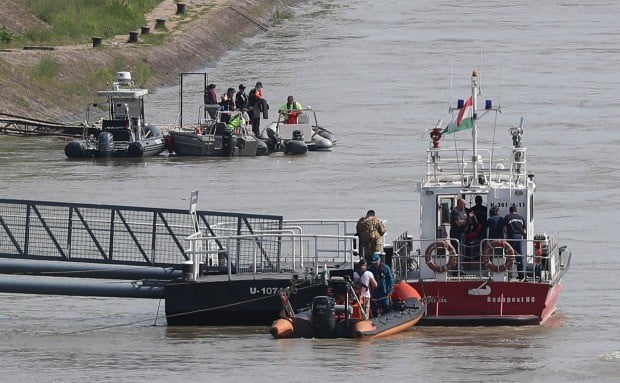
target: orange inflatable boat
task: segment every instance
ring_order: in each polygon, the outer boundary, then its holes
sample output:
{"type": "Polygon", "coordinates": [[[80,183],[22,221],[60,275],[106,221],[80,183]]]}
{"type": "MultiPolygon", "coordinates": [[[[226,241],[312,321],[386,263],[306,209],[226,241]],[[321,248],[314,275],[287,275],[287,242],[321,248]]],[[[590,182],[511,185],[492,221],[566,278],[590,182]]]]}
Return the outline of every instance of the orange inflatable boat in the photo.
{"type": "Polygon", "coordinates": [[[376,337],[382,337],[392,335],[405,330],[416,324],[425,312],[425,307],[418,292],[408,284],[404,282],[397,283],[391,296],[392,307],[390,311],[368,319],[360,309],[358,298],[349,281],[341,278],[333,279],[329,281],[331,294],[314,298],[310,307],[286,318],[277,319],[272,325],[269,332],[275,338],[334,338],[343,337],[347,338],[376,337]]]}

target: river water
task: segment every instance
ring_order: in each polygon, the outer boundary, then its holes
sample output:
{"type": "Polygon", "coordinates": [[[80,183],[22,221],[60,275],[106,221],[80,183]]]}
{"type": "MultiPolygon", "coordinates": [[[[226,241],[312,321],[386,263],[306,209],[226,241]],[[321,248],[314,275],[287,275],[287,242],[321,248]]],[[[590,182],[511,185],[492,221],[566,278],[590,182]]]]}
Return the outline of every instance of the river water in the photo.
{"type": "MultiPolygon", "coordinates": [[[[619,227],[620,135],[615,126],[620,116],[620,52],[617,22],[620,4],[610,1],[478,1],[472,4],[455,1],[419,2],[396,0],[321,0],[300,5],[294,17],[247,41],[206,70],[219,89],[262,81],[273,111],[290,94],[319,111],[319,122],[336,133],[339,141],[333,151],[298,157],[271,157],[219,159],[157,157],[132,161],[68,161],[62,151],[64,143],[49,140],[0,137],[0,197],[187,208],[190,191],[200,189],[199,209],[281,214],[288,218],[358,218],[370,207],[387,220],[390,240],[404,230],[418,233],[418,198],[414,189],[424,173],[424,150],[430,142],[424,132],[440,118],[447,119],[448,100],[467,97],[471,69],[479,70],[484,97],[504,106],[498,124],[515,127],[522,115],[526,120],[525,144],[528,148],[529,170],[537,174],[536,232],[559,230],[563,242],[575,255],[555,314],[545,325],[532,327],[416,328],[386,340],[272,340],[264,328],[167,328],[156,301],[0,294],[0,381],[188,381],[193,378],[211,381],[299,381],[393,379],[413,381],[620,382],[619,289],[616,244],[610,241],[619,227]]],[[[173,124],[178,112],[177,86],[158,89],[148,98],[147,117],[154,123],[173,124]]],[[[498,139],[508,146],[507,131],[498,128],[498,139]]],[[[196,108],[186,107],[185,119],[195,119],[196,108]]],[[[196,78],[187,84],[187,89],[200,85],[196,78]]]]}

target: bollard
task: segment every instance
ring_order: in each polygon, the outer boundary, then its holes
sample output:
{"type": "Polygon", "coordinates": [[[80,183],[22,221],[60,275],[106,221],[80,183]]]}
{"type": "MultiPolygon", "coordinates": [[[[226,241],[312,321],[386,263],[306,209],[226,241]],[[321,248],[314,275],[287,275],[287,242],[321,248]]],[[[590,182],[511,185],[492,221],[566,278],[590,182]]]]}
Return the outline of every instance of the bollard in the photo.
{"type": "Polygon", "coordinates": [[[150,34],[150,27],[146,26],[142,26],[141,29],[141,34],[144,35],[150,34]]]}
{"type": "Polygon", "coordinates": [[[93,48],[96,47],[100,46],[102,42],[102,38],[101,37],[93,36],[92,39],[92,44],[93,48]]]}
{"type": "Polygon", "coordinates": [[[183,3],[176,3],[177,7],[176,14],[181,14],[185,13],[185,6],[187,6],[183,3]]]}
{"type": "Polygon", "coordinates": [[[128,43],[138,43],[138,32],[129,32],[129,38],[128,43]]]}
{"type": "Polygon", "coordinates": [[[156,19],[155,29],[163,29],[165,28],[165,24],[166,20],[165,18],[159,18],[161,19],[156,19]]]}

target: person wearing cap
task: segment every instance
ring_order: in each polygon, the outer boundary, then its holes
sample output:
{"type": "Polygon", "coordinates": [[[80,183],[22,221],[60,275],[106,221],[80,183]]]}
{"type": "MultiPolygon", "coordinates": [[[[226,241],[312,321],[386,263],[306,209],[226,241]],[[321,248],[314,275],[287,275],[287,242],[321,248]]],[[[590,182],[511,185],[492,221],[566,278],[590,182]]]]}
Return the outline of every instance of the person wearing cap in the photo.
{"type": "Polygon", "coordinates": [[[371,259],[371,265],[369,269],[372,273],[377,284],[377,288],[372,293],[372,312],[375,317],[380,314],[389,312],[391,309],[391,301],[390,297],[394,289],[394,277],[390,267],[381,262],[381,253],[375,252],[371,259]]]}
{"type": "Polygon", "coordinates": [[[255,136],[260,137],[260,124],[261,114],[263,118],[268,118],[267,111],[269,109],[269,105],[263,97],[263,88],[261,82],[257,82],[255,87],[250,92],[248,96],[248,107],[250,119],[252,126],[252,130],[255,136]]]}
{"type": "Polygon", "coordinates": [[[246,93],[245,92],[246,87],[242,84],[240,84],[238,88],[240,90],[236,93],[235,100],[235,101],[237,109],[242,110],[246,109],[248,105],[248,97],[246,93]]]}
{"type": "Polygon", "coordinates": [[[377,288],[377,283],[374,278],[374,276],[371,272],[367,270],[367,261],[363,258],[357,263],[357,268],[353,275],[354,279],[354,285],[356,289],[359,289],[360,293],[360,306],[363,311],[368,318],[370,311],[371,291],[377,288]]]}
{"type": "Polygon", "coordinates": [[[356,226],[356,234],[359,238],[359,247],[361,252],[360,255],[370,262],[370,259],[375,252],[381,252],[383,249],[383,237],[386,232],[385,224],[375,216],[375,210],[368,210],[366,215],[358,220],[356,226]]]}
{"type": "Polygon", "coordinates": [[[280,107],[279,112],[282,116],[282,121],[287,124],[298,124],[298,117],[302,112],[302,106],[299,102],[295,101],[293,96],[291,95],[287,97],[287,102],[280,107]]]}

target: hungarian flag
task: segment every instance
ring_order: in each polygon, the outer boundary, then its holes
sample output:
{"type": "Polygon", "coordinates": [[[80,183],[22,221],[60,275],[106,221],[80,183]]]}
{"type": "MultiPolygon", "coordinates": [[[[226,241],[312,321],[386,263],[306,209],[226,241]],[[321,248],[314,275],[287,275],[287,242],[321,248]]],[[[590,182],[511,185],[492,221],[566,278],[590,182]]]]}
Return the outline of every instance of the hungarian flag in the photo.
{"type": "Polygon", "coordinates": [[[466,100],[463,106],[460,110],[456,119],[457,120],[453,119],[445,128],[442,133],[447,134],[454,133],[458,131],[469,129],[473,127],[473,116],[472,118],[471,113],[473,102],[473,98],[471,97],[466,100]]]}

